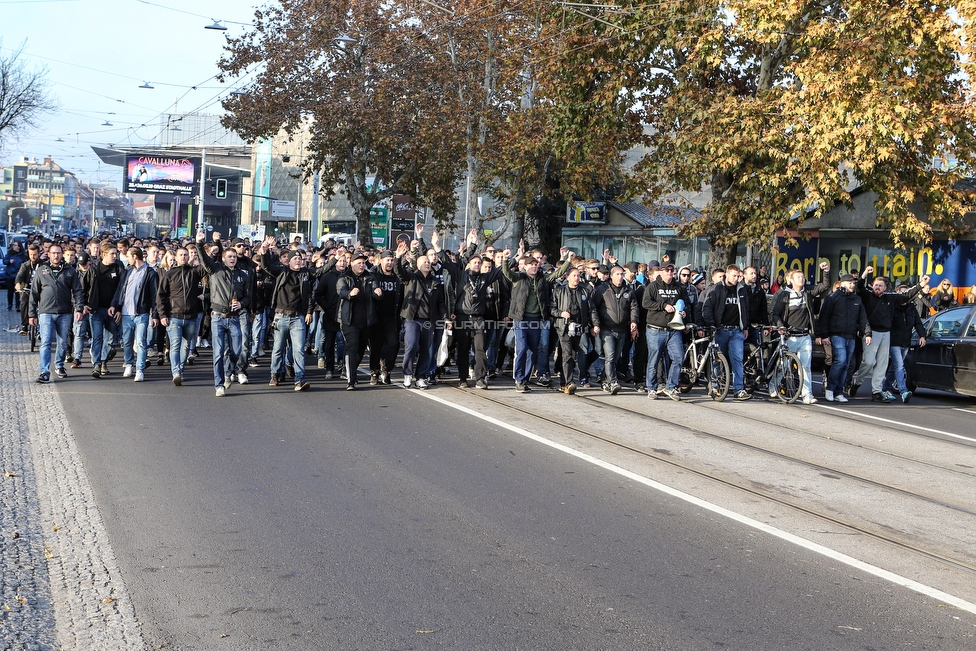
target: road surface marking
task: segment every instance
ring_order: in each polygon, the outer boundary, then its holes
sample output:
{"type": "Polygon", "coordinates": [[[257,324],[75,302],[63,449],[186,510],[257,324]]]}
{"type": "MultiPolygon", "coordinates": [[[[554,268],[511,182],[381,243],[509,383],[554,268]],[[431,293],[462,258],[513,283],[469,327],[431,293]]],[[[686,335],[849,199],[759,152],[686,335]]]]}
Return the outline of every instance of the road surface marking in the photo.
{"type": "Polygon", "coordinates": [[[857,559],[827,547],[727,509],[615,465],[532,433],[527,430],[454,403],[425,391],[413,390],[416,394],[562,452],[671,496],[824,556],[895,584],[976,615],[976,604],[857,559]]]}
{"type": "Polygon", "coordinates": [[[821,404],[817,404],[818,407],[850,415],[879,421],[900,426],[914,428],[919,430],[976,443],[976,438],[968,437],[944,431],[888,419],[861,413],[847,409],[839,408],[821,404]]]}

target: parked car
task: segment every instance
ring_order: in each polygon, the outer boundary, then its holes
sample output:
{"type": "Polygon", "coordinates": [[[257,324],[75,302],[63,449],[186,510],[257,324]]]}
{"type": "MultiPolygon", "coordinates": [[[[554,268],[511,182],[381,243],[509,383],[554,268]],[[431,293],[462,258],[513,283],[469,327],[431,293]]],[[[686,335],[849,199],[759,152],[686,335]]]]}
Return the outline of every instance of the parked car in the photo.
{"type": "Polygon", "coordinates": [[[966,305],[948,309],[925,320],[926,334],[926,345],[919,348],[917,337],[913,338],[913,342],[906,359],[908,388],[914,391],[916,387],[931,388],[976,397],[976,306],[966,305]]]}

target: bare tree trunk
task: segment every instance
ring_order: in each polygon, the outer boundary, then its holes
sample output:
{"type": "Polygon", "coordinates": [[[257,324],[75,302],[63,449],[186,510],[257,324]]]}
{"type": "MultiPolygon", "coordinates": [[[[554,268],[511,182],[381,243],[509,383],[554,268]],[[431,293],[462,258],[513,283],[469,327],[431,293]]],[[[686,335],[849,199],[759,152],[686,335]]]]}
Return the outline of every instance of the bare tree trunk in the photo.
{"type": "MultiPolygon", "coordinates": [[[[707,265],[708,270],[723,269],[735,262],[736,244],[718,244],[714,236],[708,236],[709,254],[707,265]]],[[[725,199],[726,193],[730,190],[733,180],[732,175],[726,172],[716,172],[712,173],[713,200],[713,209],[721,214],[722,208],[721,204],[725,199]]],[[[707,273],[707,283],[711,284],[711,274],[707,273]]]]}

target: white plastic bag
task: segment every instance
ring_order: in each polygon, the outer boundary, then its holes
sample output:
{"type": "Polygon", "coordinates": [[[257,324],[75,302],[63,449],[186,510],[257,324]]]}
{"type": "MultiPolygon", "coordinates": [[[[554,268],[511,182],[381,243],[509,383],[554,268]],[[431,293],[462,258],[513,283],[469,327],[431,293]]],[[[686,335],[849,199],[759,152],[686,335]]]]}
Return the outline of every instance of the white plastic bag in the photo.
{"type": "Polygon", "coordinates": [[[435,362],[438,367],[445,365],[449,359],[450,341],[449,341],[452,334],[452,329],[445,326],[442,337],[437,350],[435,362]]]}

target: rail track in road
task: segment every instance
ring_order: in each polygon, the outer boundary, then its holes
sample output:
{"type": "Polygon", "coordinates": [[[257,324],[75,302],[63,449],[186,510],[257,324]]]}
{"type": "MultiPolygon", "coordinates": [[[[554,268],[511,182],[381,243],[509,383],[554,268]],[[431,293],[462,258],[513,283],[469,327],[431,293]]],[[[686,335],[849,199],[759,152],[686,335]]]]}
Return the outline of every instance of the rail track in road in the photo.
{"type": "MultiPolygon", "coordinates": [[[[976,563],[922,547],[909,541],[869,528],[786,498],[772,491],[760,489],[753,485],[723,477],[703,467],[697,467],[622,439],[595,432],[579,424],[548,416],[495,397],[489,392],[476,390],[454,389],[480,400],[601,442],[676,468],[820,519],[848,530],[976,574],[976,563]]],[[[642,421],[679,430],[701,437],[706,437],[818,471],[949,509],[963,517],[976,517],[976,511],[968,507],[842,470],[751,444],[734,438],[625,407],[577,394],[579,398],[596,403],[603,407],[642,421]]],[[[885,451],[867,449],[871,452],[887,455],[976,479],[976,474],[959,469],[915,460],[885,451]]],[[[768,421],[736,413],[736,417],[757,422],[769,427],[768,421]]],[[[797,433],[826,438],[822,433],[796,428],[797,433]]],[[[709,404],[700,406],[722,412],[709,404]]],[[[844,445],[854,444],[830,439],[844,445]]]]}

